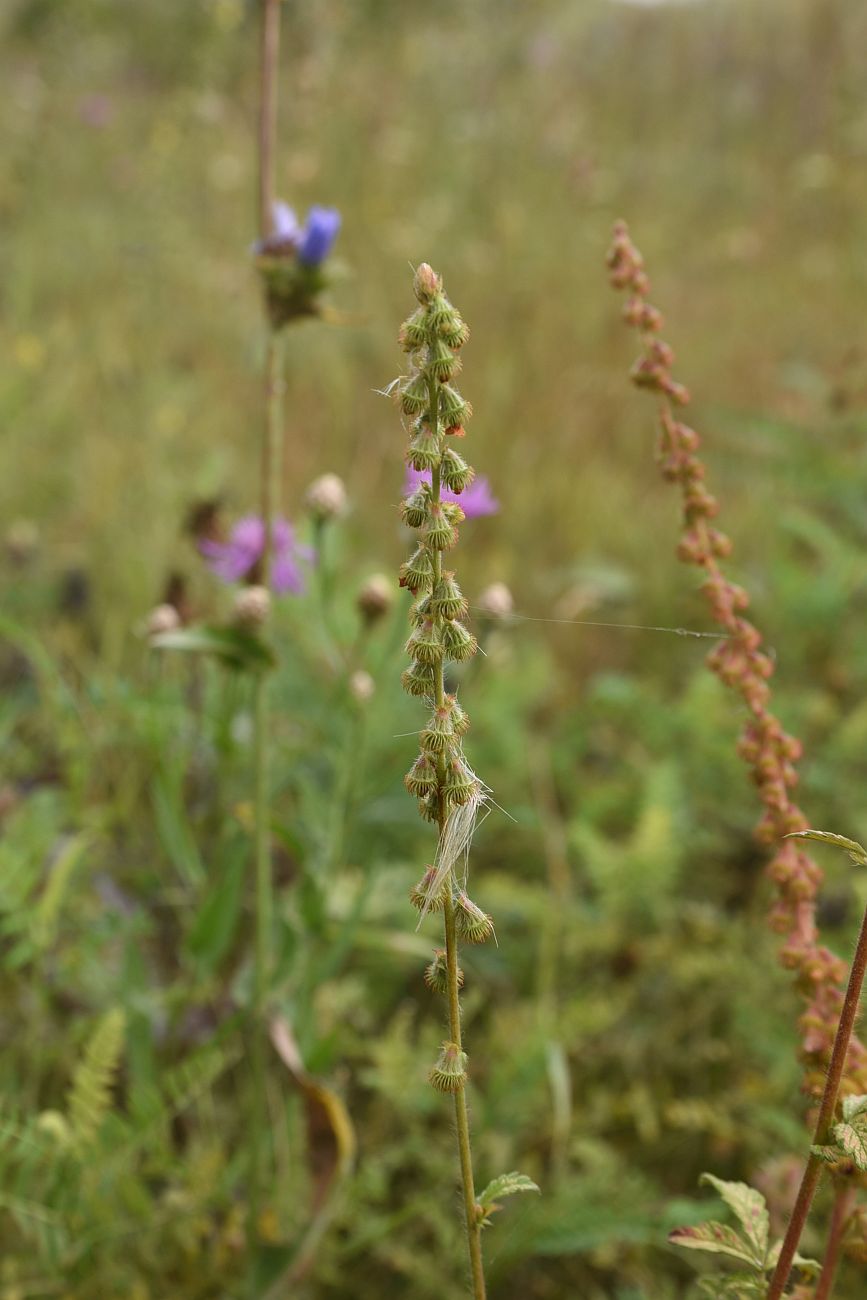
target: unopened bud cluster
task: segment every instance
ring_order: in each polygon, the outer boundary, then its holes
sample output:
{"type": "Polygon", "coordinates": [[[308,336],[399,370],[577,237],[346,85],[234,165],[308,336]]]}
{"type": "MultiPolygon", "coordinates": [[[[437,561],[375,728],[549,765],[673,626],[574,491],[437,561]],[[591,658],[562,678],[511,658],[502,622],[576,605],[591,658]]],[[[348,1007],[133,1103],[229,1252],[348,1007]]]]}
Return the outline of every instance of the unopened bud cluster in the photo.
{"type": "Polygon", "coordinates": [[[444,555],[455,546],[464,515],[458,503],[441,501],[441,487],[459,495],[473,481],[474,471],[454,448],[454,439],[461,438],[471,409],[452,382],[460,367],[459,351],[468,337],[468,328],[443,292],[441,279],[424,263],[415,274],[414,289],[419,306],[401,327],[400,342],[410,359],[410,370],[398,385],[398,399],[410,431],[406,460],[412,468],[431,475],[401,503],[402,520],[418,533],[418,543],[400,571],[400,583],[415,596],[411,612],[412,631],[405,647],[412,661],[401,679],[408,693],[427,699],[432,712],[420,735],[420,755],[404,779],[408,790],[417,799],[422,816],[441,823],[453,807],[468,803],[480,790],[479,783],[463,758],[462,739],[470,722],[454,696],[443,691],[443,671],[446,661],[466,661],[476,653],[477,641],[463,621],[468,606],[453,571],[444,567],[444,555]]]}
{"type": "MultiPolygon", "coordinates": [[[[731,541],[711,524],[720,507],[705,485],[705,468],[697,455],[700,438],[675,412],[689,403],[689,391],[672,377],[673,351],[659,336],[663,316],[648,301],[649,284],[641,255],[632,243],[625,224],[618,221],[608,259],[611,283],[628,294],[623,318],[641,334],[642,354],[630,373],[635,384],[656,394],[660,403],[658,459],[664,478],[680,485],[685,526],[678,550],[680,560],[704,570],[703,589],[712,615],[726,635],[709,657],[709,665],[723,683],[739,693],[750,715],[739,744],[739,753],[751,768],[764,810],[755,834],[763,842],[777,846],[768,870],[779,891],[771,915],[772,928],[785,935],[781,963],[794,971],[807,1007],[800,1020],[806,1089],[817,1097],[821,1092],[842,1006],[846,965],[817,940],[816,899],[822,879],[821,869],[798,841],[781,839],[787,834],[807,828],[810,824],[790,793],[798,782],[797,762],[801,754],[801,742],[787,733],[769,706],[774,662],[762,645],[762,634],[743,615],[750,602],[746,592],[728,579],[719,562],[731,553],[731,541]]],[[[867,1092],[867,1049],[854,1035],[850,1044],[846,1074],[851,1091],[867,1092]]]]}

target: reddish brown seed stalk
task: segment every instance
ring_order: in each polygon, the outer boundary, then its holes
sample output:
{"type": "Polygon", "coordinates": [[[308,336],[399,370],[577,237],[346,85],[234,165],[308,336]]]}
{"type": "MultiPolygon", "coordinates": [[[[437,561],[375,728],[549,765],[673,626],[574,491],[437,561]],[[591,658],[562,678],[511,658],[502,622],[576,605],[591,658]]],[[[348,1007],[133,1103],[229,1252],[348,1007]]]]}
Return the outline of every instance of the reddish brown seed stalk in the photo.
{"type": "MultiPolygon", "coordinates": [[[[799,1020],[805,1089],[814,1099],[821,1096],[843,1005],[843,985],[847,972],[846,964],[819,942],[816,923],[816,898],[822,879],[821,869],[799,843],[782,837],[810,825],[791,794],[798,781],[796,764],[801,755],[801,742],[787,733],[769,706],[773,660],[763,648],[761,633],[743,615],[750,602],[746,592],[729,580],[719,562],[731,553],[731,541],[713,525],[719,506],[705,484],[705,468],[698,456],[699,435],[679,418],[690,399],[688,390],[672,377],[673,351],[659,336],[663,316],[648,300],[649,287],[642,256],[630,240],[626,224],[617,222],[608,259],[612,286],[627,292],[624,320],[639,333],[643,351],[630,373],[635,384],[657,395],[659,426],[658,458],[663,477],[680,485],[685,523],[677,554],[682,561],[704,570],[703,589],[712,617],[727,635],[709,655],[709,665],[720,679],[740,695],[750,714],[739,743],[739,754],[750,767],[764,810],[755,832],[761,842],[775,847],[768,871],[778,890],[770,915],[771,927],[784,936],[780,955],[783,965],[792,970],[806,1006],[799,1020]]],[[[857,1037],[851,1038],[841,1085],[844,1092],[867,1093],[867,1051],[857,1037]]]]}

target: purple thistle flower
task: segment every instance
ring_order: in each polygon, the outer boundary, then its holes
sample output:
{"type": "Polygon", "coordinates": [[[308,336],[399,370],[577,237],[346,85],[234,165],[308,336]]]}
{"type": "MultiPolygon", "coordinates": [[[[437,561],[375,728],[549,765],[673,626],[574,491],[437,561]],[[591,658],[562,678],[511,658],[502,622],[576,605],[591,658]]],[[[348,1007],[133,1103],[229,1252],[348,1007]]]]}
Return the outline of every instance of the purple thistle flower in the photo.
{"type": "MultiPolygon", "coordinates": [[[[206,539],[199,542],[199,548],[214,574],[223,581],[229,583],[238,582],[250,576],[262,559],[264,553],[265,533],[264,523],[259,516],[246,516],[236,523],[227,542],[222,542],[206,539]]],[[[312,549],[297,542],[294,530],[286,519],[277,519],[274,523],[272,569],[272,586],[276,593],[300,594],[306,588],[302,564],[313,562],[314,556],[312,549]]]]}
{"type": "MultiPolygon", "coordinates": [[[[456,503],[460,505],[467,519],[475,518],[494,514],[499,511],[499,503],[493,495],[489,481],[486,476],[478,476],[460,495],[442,487],[440,494],[441,500],[456,503]]],[[[403,491],[408,495],[415,491],[422,483],[431,481],[431,471],[418,471],[408,467],[403,491]]]]}
{"type": "Polygon", "coordinates": [[[337,209],[314,206],[309,211],[304,228],[300,233],[297,253],[299,261],[308,266],[317,266],[326,258],[331,250],[340,228],[341,218],[337,209]]]}

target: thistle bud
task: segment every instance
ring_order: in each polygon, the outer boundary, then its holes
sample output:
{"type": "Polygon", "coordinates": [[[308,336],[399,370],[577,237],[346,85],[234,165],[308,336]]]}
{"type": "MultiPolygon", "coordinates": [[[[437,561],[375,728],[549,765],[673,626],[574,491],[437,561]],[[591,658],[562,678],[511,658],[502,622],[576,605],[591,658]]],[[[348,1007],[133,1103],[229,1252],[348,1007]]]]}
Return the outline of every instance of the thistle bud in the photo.
{"type": "Polygon", "coordinates": [[[446,341],[441,338],[436,338],[429,346],[424,364],[426,372],[432,375],[441,382],[449,380],[460,368],[460,360],[446,341]]]}
{"type": "Polygon", "coordinates": [[[419,912],[426,911],[438,911],[442,910],[445,900],[444,882],[437,882],[437,868],[433,865],[428,865],[422,877],[410,891],[409,897],[412,904],[419,912]]]}
{"type": "Polygon", "coordinates": [[[467,421],[472,413],[469,403],[465,401],[458,391],[448,384],[442,384],[440,390],[440,411],[446,426],[461,425],[467,421]]]}
{"type": "Polygon", "coordinates": [[[402,325],[399,334],[399,343],[404,351],[411,353],[421,348],[427,340],[426,313],[423,307],[419,307],[402,325]]]}
{"type": "Polygon", "coordinates": [[[424,305],[428,304],[442,289],[442,281],[429,264],[423,262],[416,270],[413,283],[413,290],[418,301],[424,305]]]}
{"type": "Polygon", "coordinates": [[[401,503],[400,510],[402,520],[408,527],[419,528],[425,523],[429,506],[429,498],[424,486],[407,496],[401,503]]]}
{"type": "Polygon", "coordinates": [[[468,715],[458,702],[455,696],[451,695],[446,695],[446,701],[450,704],[453,729],[456,736],[461,737],[466,734],[470,725],[470,721],[468,715]]]}
{"type": "Polygon", "coordinates": [[[148,636],[153,637],[177,630],[181,625],[181,620],[177,610],[172,604],[162,603],[153,608],[147,617],[146,630],[148,636]]]}
{"type": "Polygon", "coordinates": [[[455,905],[455,919],[458,932],[463,938],[472,943],[483,943],[494,934],[493,919],[474,903],[465,892],[461,891],[458,895],[455,905]]]}
{"type": "Polygon", "coordinates": [[[436,435],[428,426],[420,424],[408,448],[406,458],[409,465],[417,471],[431,470],[439,464],[441,454],[440,450],[439,439],[436,435]]]}
{"type": "Polygon", "coordinates": [[[512,594],[509,588],[503,582],[495,582],[484,589],[478,600],[478,609],[490,619],[505,620],[512,614],[514,606],[512,594]]]}
{"type": "Polygon", "coordinates": [[[399,389],[400,405],[404,413],[411,416],[420,414],[426,407],[428,400],[428,392],[427,381],[422,374],[418,373],[406,381],[399,389]]]}
{"type": "Polygon", "coordinates": [[[373,623],[388,612],[393,603],[394,595],[392,584],[385,575],[378,573],[370,576],[361,587],[356,598],[356,605],[359,612],[366,622],[373,623]]]}
{"type": "Polygon", "coordinates": [[[320,521],[332,519],[344,514],[347,506],[347,492],[343,481],[336,474],[326,473],[318,478],[309,486],[305,495],[306,504],[314,518],[320,521]]]}
{"type": "MultiPolygon", "coordinates": [[[[436,949],[432,960],[425,969],[424,980],[428,988],[437,993],[446,994],[448,985],[448,971],[446,950],[436,949]]],[[[464,974],[462,969],[457,967],[457,981],[459,989],[463,987],[464,981],[464,974]]]]}
{"type": "Polygon", "coordinates": [[[449,1042],[444,1042],[438,1060],[431,1070],[429,1076],[430,1082],[440,1092],[456,1092],[464,1086],[467,1076],[466,1072],[467,1056],[456,1044],[449,1042]]]}
{"type": "Polygon", "coordinates": [[[243,588],[237,592],[234,603],[233,620],[238,626],[251,630],[259,628],[267,622],[271,608],[271,599],[269,591],[264,586],[252,585],[243,588]]]}

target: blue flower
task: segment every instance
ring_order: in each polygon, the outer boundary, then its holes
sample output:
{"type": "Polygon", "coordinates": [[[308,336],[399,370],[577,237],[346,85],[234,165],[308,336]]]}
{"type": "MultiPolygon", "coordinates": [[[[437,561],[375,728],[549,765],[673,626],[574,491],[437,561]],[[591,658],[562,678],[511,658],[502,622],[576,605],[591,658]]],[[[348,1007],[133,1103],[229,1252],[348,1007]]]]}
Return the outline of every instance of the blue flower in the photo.
{"type": "Polygon", "coordinates": [[[298,260],[307,266],[318,266],[328,255],[340,230],[341,217],[336,209],[313,206],[309,211],[305,225],[300,234],[297,250],[298,260]]]}

